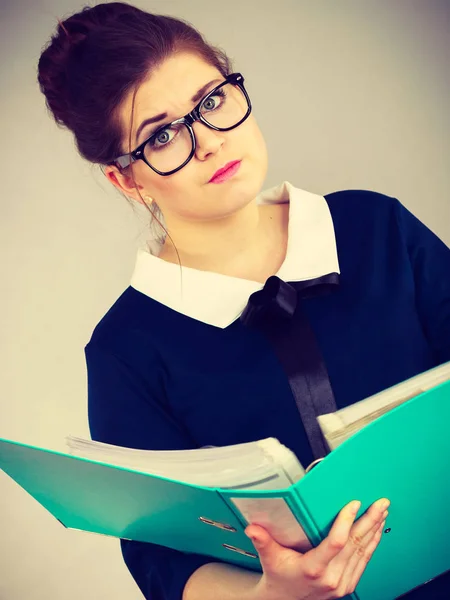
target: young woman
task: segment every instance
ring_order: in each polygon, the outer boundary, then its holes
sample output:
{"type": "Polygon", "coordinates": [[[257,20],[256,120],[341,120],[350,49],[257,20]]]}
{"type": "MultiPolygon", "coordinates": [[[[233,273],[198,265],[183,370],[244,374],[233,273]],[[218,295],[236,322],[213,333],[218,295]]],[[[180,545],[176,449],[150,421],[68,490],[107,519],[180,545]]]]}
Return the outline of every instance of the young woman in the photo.
{"type": "MultiPolygon", "coordinates": [[[[39,83],[56,121],[73,131],[81,156],[103,167],[106,178],[129,199],[145,204],[160,232],[158,245],[140,251],[130,285],[97,325],[86,348],[90,428],[93,439],[129,447],[164,450],[229,445],[273,436],[294,451],[304,466],[323,453],[323,443],[315,425],[315,415],[355,402],[450,359],[450,250],[394,198],[368,191],[339,191],[322,197],[285,183],[261,193],[268,162],[264,139],[254,117],[242,74],[233,72],[228,58],[185,22],[164,16],[152,15],[124,3],[108,3],[83,10],[62,22],[39,60],[39,83]]],[[[263,568],[263,575],[199,556],[139,542],[121,541],[125,562],[145,597],[154,600],[252,600],[320,600],[342,597],[354,589],[380,540],[388,502],[381,497],[358,520],[352,503],[342,509],[327,539],[304,555],[279,545],[261,527],[249,526],[246,531],[257,547],[263,568]]],[[[431,596],[428,585],[410,597],[437,597],[437,584],[431,596]]]]}

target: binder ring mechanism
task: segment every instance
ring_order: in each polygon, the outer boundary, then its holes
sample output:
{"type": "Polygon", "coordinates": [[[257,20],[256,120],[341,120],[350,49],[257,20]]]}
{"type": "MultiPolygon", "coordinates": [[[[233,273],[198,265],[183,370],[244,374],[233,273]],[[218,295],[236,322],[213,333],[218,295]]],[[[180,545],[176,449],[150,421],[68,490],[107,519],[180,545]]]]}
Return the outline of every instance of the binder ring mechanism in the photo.
{"type": "Polygon", "coordinates": [[[238,530],[232,526],[231,525],[212,520],[202,516],[201,517],[200,515],[199,520],[209,525],[211,525],[231,532],[235,532],[238,530]]]}
{"type": "Polygon", "coordinates": [[[256,554],[252,553],[236,547],[224,543],[222,546],[229,550],[239,553],[252,558],[258,558],[256,554]]]}
{"type": "Polygon", "coordinates": [[[323,457],[315,460],[311,463],[309,465],[306,469],[305,471],[305,475],[307,473],[315,467],[318,463],[322,461],[325,457],[323,457]]]}
{"type": "MultiPolygon", "coordinates": [[[[200,515],[199,520],[206,524],[214,526],[224,530],[232,532],[237,532],[236,528],[228,524],[212,520],[200,515]]],[[[223,543],[222,546],[228,550],[236,552],[252,558],[258,558],[256,554],[243,550],[245,549],[238,548],[229,544],[223,543]]]]}

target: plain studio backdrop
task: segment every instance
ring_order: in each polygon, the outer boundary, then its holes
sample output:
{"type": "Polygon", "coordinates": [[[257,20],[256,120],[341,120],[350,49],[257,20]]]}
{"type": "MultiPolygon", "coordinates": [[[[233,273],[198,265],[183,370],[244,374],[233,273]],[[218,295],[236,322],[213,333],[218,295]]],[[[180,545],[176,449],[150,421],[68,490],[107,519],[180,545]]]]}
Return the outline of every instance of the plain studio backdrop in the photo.
{"type": "MultiPolygon", "coordinates": [[[[369,189],[395,196],[449,244],[450,240],[450,2],[446,0],[311,0],[136,1],[138,7],[187,19],[202,31],[211,42],[224,48],[234,61],[234,70],[242,72],[269,150],[269,169],[264,188],[286,181],[321,195],[340,189],[369,189]]],[[[56,127],[47,112],[35,78],[39,54],[58,21],[81,9],[84,3],[68,0],[1,0],[0,56],[1,74],[1,253],[3,266],[0,436],[63,451],[67,433],[88,437],[84,348],[97,322],[129,283],[137,248],[147,236],[147,213],[133,210],[97,169],[78,157],[71,134],[56,127]]],[[[117,539],[64,529],[59,523],[5,474],[0,474],[0,600],[116,600],[139,600],[142,596],[123,563],[117,539]]]]}

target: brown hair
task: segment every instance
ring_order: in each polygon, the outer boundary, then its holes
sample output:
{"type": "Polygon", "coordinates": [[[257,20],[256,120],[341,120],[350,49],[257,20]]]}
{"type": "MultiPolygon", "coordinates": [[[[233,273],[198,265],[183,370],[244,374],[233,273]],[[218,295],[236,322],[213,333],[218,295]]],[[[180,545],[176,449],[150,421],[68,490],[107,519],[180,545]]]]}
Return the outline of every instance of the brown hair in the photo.
{"type": "MultiPolygon", "coordinates": [[[[195,28],[185,21],[164,15],[151,14],[124,2],[112,2],[84,8],[58,24],[57,30],[41,54],[38,65],[38,81],[42,92],[57,124],[65,127],[73,132],[80,155],[89,161],[101,165],[110,165],[117,156],[131,152],[131,124],[133,119],[135,95],[141,83],[167,58],[177,52],[192,51],[217,68],[225,78],[231,71],[231,62],[222,50],[209,44],[195,28]],[[123,147],[124,131],[118,115],[118,109],[126,95],[132,91],[133,97],[128,149],[123,147]]],[[[131,177],[138,192],[132,166],[130,164],[131,177]]]]}

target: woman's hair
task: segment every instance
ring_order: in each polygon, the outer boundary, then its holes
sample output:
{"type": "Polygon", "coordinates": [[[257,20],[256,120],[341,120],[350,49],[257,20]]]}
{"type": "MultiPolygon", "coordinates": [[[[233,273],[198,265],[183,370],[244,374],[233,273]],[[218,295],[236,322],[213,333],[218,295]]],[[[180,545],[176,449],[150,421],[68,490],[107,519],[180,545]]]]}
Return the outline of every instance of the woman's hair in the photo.
{"type": "MultiPolygon", "coordinates": [[[[231,71],[231,62],[222,50],[209,44],[201,34],[187,22],[169,16],[152,14],[122,2],[112,2],[84,8],[58,24],[56,32],[42,52],[38,65],[38,83],[57,124],[73,131],[79,153],[88,161],[101,165],[111,164],[117,156],[131,152],[131,127],[134,110],[134,99],[139,86],[166,59],[174,54],[187,51],[195,53],[217,69],[225,78],[231,71]],[[119,116],[119,108],[128,92],[133,92],[129,131],[128,147],[123,146],[125,132],[119,116]]],[[[132,164],[127,169],[135,184],[132,164]]]]}

